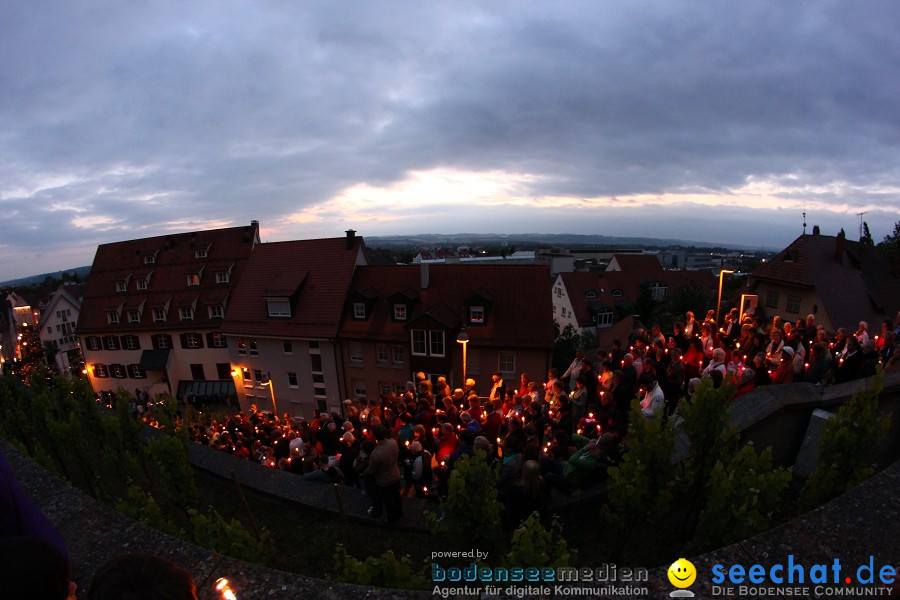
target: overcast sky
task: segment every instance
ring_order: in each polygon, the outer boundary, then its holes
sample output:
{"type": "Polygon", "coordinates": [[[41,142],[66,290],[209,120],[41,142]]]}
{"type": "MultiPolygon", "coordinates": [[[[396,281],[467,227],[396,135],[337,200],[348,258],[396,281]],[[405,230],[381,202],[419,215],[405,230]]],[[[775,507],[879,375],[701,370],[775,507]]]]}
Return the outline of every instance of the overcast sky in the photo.
{"type": "Polygon", "coordinates": [[[263,241],[339,236],[351,226],[363,236],[444,232],[588,233],[664,237],[781,248],[802,232],[802,212],[831,236],[842,227],[856,239],[861,211],[878,242],[900,218],[900,13],[894,1],[744,2],[355,2],[94,1],[1,2],[0,10],[0,280],[91,263],[98,243],[260,221],[263,241]]]}

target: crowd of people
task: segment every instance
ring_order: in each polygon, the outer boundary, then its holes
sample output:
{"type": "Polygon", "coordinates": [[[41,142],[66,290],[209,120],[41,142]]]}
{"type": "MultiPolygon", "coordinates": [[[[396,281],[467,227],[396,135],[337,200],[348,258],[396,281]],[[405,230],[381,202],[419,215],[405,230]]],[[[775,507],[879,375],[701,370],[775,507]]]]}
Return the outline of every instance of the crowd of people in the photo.
{"type": "Polygon", "coordinates": [[[668,420],[707,377],[717,389],[727,380],[736,387],[736,399],[761,386],[805,381],[821,386],[874,375],[879,364],[889,370],[895,363],[895,342],[900,326],[886,319],[877,334],[870,334],[868,324],[861,321],[856,331],[827,332],[811,314],[795,323],[775,317],[765,322],[732,309],[718,325],[713,310],[700,322],[690,311],[665,334],[658,325],[635,328],[626,340],[614,340],[610,349],[580,350],[563,374],[552,368],[540,382],[523,373],[514,384],[495,372],[482,388],[470,377],[462,388],[452,389],[443,377],[431,382],[422,372],[406,385],[405,393],[363,400],[345,400],[340,413],[317,413],[309,420],[263,413],[253,407],[205,427],[193,426],[192,438],[197,442],[267,466],[293,472],[306,480],[336,483],[362,488],[371,499],[370,516],[393,524],[402,515],[402,497],[443,498],[456,461],[481,449],[496,469],[498,493],[504,506],[503,524],[511,528],[533,511],[544,511],[553,490],[566,495],[605,479],[607,468],[620,460],[633,401],[639,400],[641,418],[668,420]]]}

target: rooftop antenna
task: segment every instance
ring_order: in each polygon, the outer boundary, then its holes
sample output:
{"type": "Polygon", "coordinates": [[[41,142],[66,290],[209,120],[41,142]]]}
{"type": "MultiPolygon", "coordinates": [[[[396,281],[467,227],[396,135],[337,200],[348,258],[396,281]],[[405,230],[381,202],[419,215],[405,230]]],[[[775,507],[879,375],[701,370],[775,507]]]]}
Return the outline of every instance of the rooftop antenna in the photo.
{"type": "Polygon", "coordinates": [[[804,209],[802,213],[803,219],[803,235],[806,235],[806,229],[807,225],[806,220],[806,205],[804,201],[804,209]]]}
{"type": "Polygon", "coordinates": [[[863,212],[857,213],[857,217],[858,216],[860,221],[859,226],[859,239],[862,240],[863,234],[863,218],[862,220],[863,215],[867,214],[868,210],[863,212]]]}

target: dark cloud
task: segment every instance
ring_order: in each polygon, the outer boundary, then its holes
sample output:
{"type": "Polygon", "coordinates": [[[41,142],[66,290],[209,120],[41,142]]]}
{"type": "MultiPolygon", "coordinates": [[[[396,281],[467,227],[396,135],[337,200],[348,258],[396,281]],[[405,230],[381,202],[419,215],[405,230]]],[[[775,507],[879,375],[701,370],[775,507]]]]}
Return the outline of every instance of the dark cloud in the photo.
{"type": "MultiPolygon", "coordinates": [[[[658,229],[630,195],[721,194],[724,203],[749,181],[777,182],[776,199],[831,208],[829,219],[854,227],[856,212],[882,206],[885,221],[872,227],[877,238],[888,232],[900,209],[900,46],[896,42],[900,13],[893,2],[615,3],[577,2],[529,5],[507,2],[424,5],[396,2],[343,3],[171,2],[134,4],[96,1],[58,4],[5,3],[0,11],[0,201],[10,231],[1,243],[0,279],[24,274],[21,257],[38,252],[50,261],[89,262],[92,252],[76,259],[71,250],[136,235],[151,235],[179,223],[244,222],[283,223],[285,216],[322,203],[356,184],[389,187],[413,172],[441,169],[533,175],[523,192],[531,196],[619,197],[616,225],[646,236],[658,229]]],[[[546,211],[517,208],[517,227],[542,231],[550,221],[523,221],[546,211]]],[[[759,231],[774,247],[787,243],[798,231],[795,227],[759,231]]],[[[713,222],[753,215],[705,206],[699,213],[713,222]]],[[[718,242],[695,218],[685,223],[684,237],[718,242]]],[[[433,230],[465,229],[450,211],[433,230]]],[[[396,212],[411,219],[433,210],[412,205],[396,212]]],[[[330,206],[327,212],[338,220],[351,217],[330,206]]],[[[377,220],[368,234],[389,233],[377,220]]],[[[612,213],[606,208],[590,216],[602,221],[612,213]]],[[[424,231],[412,221],[401,229],[424,231]]]]}

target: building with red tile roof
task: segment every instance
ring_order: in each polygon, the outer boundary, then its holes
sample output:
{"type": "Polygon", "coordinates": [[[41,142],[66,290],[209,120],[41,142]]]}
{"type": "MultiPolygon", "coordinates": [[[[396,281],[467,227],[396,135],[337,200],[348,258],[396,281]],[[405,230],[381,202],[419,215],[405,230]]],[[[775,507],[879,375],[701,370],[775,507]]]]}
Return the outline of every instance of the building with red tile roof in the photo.
{"type": "Polygon", "coordinates": [[[414,374],[422,371],[433,380],[444,375],[451,387],[463,387],[462,345],[456,341],[462,329],[468,334],[466,376],[476,380],[476,389],[484,395],[490,390],[490,374],[498,370],[510,384],[517,385],[519,374],[526,371],[535,381],[541,381],[549,367],[553,344],[549,270],[545,265],[428,264],[360,267],[356,272],[344,311],[340,337],[346,350],[343,356],[346,382],[356,398],[373,397],[404,389],[406,381],[415,381],[414,374]]]}
{"type": "Polygon", "coordinates": [[[822,236],[816,227],[812,235],[801,235],[771,260],[761,263],[753,272],[748,281],[750,291],[758,295],[759,306],[767,319],[779,314],[783,320],[794,321],[811,313],[830,333],[841,327],[855,331],[860,321],[867,321],[872,331],[877,332],[876,324],[888,317],[893,318],[900,309],[900,280],[883,254],[873,246],[846,240],[844,236],[822,236]]]}
{"type": "MultiPolygon", "coordinates": [[[[553,316],[561,330],[570,324],[577,334],[591,333],[597,335],[599,340],[624,318],[631,324],[632,308],[639,298],[645,285],[654,299],[661,302],[674,296],[682,288],[690,288],[698,291],[708,299],[709,305],[714,303],[717,291],[717,280],[709,271],[664,270],[654,255],[614,255],[606,271],[559,273],[552,287],[553,316]]],[[[697,306],[695,310],[702,310],[706,306],[697,306]]]]}
{"type": "Polygon", "coordinates": [[[152,396],[158,393],[203,396],[234,396],[226,339],[220,329],[230,303],[230,297],[249,257],[259,242],[258,222],[254,221],[249,226],[235,227],[167,235],[100,245],[97,250],[83,297],[77,329],[90,383],[95,391],[116,391],[120,386],[132,393],[138,389],[152,396]]]}
{"type": "Polygon", "coordinates": [[[311,418],[314,409],[340,411],[341,401],[348,394],[341,375],[340,347],[338,340],[344,304],[355,270],[368,262],[364,240],[349,229],[347,237],[290,241],[260,244],[250,257],[239,287],[234,290],[222,331],[228,336],[229,354],[241,407],[245,409],[254,404],[262,410],[273,410],[311,418]]]}
{"type": "Polygon", "coordinates": [[[46,305],[41,311],[40,321],[38,326],[41,343],[45,348],[49,346],[55,351],[54,361],[59,372],[64,373],[73,368],[80,368],[81,359],[75,327],[80,313],[81,302],[78,296],[78,289],[76,285],[64,284],[58,287],[49,298],[46,305]]]}

